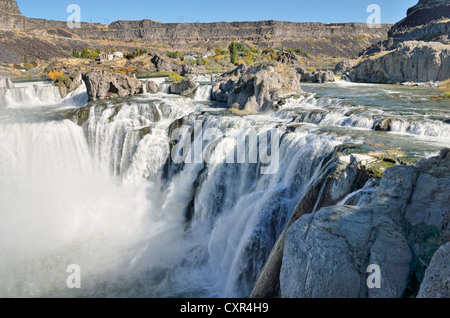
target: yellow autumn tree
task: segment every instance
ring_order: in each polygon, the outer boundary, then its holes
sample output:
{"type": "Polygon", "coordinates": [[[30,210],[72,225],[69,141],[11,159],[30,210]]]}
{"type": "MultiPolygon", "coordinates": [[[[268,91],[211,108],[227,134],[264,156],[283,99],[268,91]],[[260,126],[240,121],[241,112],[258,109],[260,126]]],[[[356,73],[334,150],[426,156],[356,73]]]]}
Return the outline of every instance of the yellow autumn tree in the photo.
{"type": "Polygon", "coordinates": [[[54,81],[60,77],[64,76],[62,71],[59,72],[54,69],[55,70],[50,71],[48,75],[49,78],[53,81],[54,81]]]}

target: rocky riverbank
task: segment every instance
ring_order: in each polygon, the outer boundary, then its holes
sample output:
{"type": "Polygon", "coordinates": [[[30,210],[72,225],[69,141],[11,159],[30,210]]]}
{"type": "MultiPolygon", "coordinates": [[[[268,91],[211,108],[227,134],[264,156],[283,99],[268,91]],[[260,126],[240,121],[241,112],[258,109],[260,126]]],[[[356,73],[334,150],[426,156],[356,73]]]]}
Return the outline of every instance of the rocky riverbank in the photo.
{"type": "Polygon", "coordinates": [[[344,195],[356,190],[357,180],[364,181],[367,177],[364,166],[377,161],[370,155],[351,155],[349,160],[339,155],[336,168],[323,169],[322,177],[308,189],[308,193],[299,203],[290,221],[277,242],[259,277],[251,296],[256,297],[333,298],[338,297],[387,298],[410,297],[449,297],[448,282],[450,272],[446,262],[450,230],[449,226],[450,214],[449,206],[450,198],[446,190],[450,185],[450,149],[444,149],[439,156],[420,161],[416,166],[397,165],[387,168],[380,181],[370,180],[360,189],[342,201],[344,195]],[[368,265],[379,265],[382,273],[381,289],[369,289],[366,283],[368,265]],[[338,196],[332,189],[341,190],[338,196]],[[341,185],[354,185],[353,189],[341,185]],[[333,198],[329,203],[323,198],[333,198]],[[351,161],[346,166],[344,161],[351,161]]]}
{"type": "Polygon", "coordinates": [[[420,0],[418,4],[408,10],[406,18],[396,24],[389,32],[388,40],[383,41],[363,52],[366,57],[362,62],[355,66],[347,74],[352,81],[374,83],[415,82],[443,81],[450,78],[450,42],[448,37],[450,33],[450,4],[443,0],[420,0]]]}

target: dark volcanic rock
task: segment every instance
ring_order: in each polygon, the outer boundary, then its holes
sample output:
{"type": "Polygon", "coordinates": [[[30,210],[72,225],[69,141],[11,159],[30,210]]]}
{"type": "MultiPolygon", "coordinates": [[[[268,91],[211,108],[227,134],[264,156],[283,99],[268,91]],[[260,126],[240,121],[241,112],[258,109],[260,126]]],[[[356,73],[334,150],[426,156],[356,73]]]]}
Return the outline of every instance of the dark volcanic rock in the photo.
{"type": "Polygon", "coordinates": [[[335,66],[334,73],[337,74],[345,74],[349,72],[352,68],[358,64],[356,61],[352,60],[345,60],[340,62],[335,66]]]}
{"type": "Polygon", "coordinates": [[[426,271],[424,281],[422,282],[418,296],[418,298],[450,298],[450,243],[443,246],[435,253],[431,262],[429,266],[426,271]]]}
{"type": "Polygon", "coordinates": [[[54,35],[71,37],[75,34],[84,39],[101,39],[105,38],[119,40],[137,39],[149,43],[162,43],[180,46],[197,47],[206,43],[216,43],[220,45],[234,41],[243,42],[247,41],[259,45],[280,46],[296,48],[301,47],[313,55],[324,54],[339,56],[354,56],[366,46],[375,43],[385,36],[392,25],[383,24],[380,29],[369,29],[365,23],[339,23],[333,24],[311,23],[301,23],[274,21],[236,22],[194,23],[162,23],[150,20],[134,21],[117,21],[110,24],[107,28],[101,24],[81,23],[81,29],[68,29],[66,21],[52,21],[41,19],[28,18],[21,15],[15,2],[10,0],[0,0],[0,30],[43,30],[58,29],[54,35]],[[366,40],[367,44],[361,45],[361,36],[366,40]]]}
{"type": "Polygon", "coordinates": [[[183,69],[183,66],[172,61],[170,59],[157,54],[155,54],[151,60],[151,61],[155,66],[158,72],[169,72],[174,71],[172,72],[182,73],[183,69]]]}
{"type": "Polygon", "coordinates": [[[147,93],[154,94],[155,94],[161,91],[159,86],[153,81],[147,81],[146,85],[147,93]]]}
{"type": "Polygon", "coordinates": [[[186,79],[178,83],[174,83],[170,86],[169,90],[170,94],[179,94],[177,95],[187,96],[193,94],[198,87],[200,85],[191,79],[186,79]]]}
{"type": "Polygon", "coordinates": [[[140,80],[120,74],[114,74],[104,71],[94,71],[92,72],[83,74],[82,77],[86,85],[89,101],[94,101],[117,96],[120,97],[134,95],[142,92],[142,83],[140,80]]]}
{"type": "Polygon", "coordinates": [[[298,72],[301,76],[301,82],[310,83],[321,83],[334,82],[335,80],[334,73],[331,71],[325,71],[309,72],[302,68],[298,68],[298,72]]]}
{"type": "Polygon", "coordinates": [[[448,20],[450,17],[450,2],[447,0],[420,0],[417,5],[408,9],[406,18],[396,24],[389,32],[389,37],[390,47],[404,41],[416,40],[431,41],[439,40],[441,35],[450,35],[450,21],[448,20]]]}
{"type": "Polygon", "coordinates": [[[299,61],[297,57],[294,53],[288,52],[284,52],[278,57],[277,61],[284,64],[292,66],[297,66],[299,65],[299,61]]]}
{"type": "Polygon", "coordinates": [[[446,45],[436,42],[408,41],[402,43],[393,51],[379,57],[368,59],[355,67],[350,71],[349,76],[352,81],[357,82],[383,83],[390,82],[408,82],[412,81],[417,82],[442,81],[450,78],[450,45],[446,45]]]}
{"type": "Polygon", "coordinates": [[[287,97],[297,93],[302,93],[300,85],[300,77],[294,69],[282,64],[274,65],[273,66],[268,63],[262,63],[248,68],[242,65],[230,72],[222,76],[212,90],[212,99],[221,102],[225,102],[231,107],[254,112],[264,111],[272,107],[276,107],[280,103],[287,97]]]}

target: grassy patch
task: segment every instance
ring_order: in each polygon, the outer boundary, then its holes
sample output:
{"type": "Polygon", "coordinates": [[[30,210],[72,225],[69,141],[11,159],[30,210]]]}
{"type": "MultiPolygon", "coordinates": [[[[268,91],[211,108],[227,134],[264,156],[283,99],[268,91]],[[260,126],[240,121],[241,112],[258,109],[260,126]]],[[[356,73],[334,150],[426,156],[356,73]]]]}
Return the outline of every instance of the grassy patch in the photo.
{"type": "Polygon", "coordinates": [[[236,108],[231,108],[227,111],[231,114],[233,114],[239,116],[244,116],[253,114],[253,112],[248,110],[240,110],[236,108]]]}

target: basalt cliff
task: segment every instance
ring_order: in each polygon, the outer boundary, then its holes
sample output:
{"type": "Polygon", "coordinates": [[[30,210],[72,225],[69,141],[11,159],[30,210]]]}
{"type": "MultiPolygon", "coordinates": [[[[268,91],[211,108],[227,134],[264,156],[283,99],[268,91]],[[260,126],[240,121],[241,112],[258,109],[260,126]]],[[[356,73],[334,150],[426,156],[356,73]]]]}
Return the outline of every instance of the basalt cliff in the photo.
{"type": "Polygon", "coordinates": [[[408,9],[406,17],[395,25],[388,33],[388,39],[377,44],[365,51],[361,54],[369,57],[350,71],[349,76],[352,81],[378,83],[443,81],[450,78],[450,0],[420,0],[417,5],[408,9]]]}
{"type": "Polygon", "coordinates": [[[83,45],[90,41],[110,40],[119,41],[139,41],[143,43],[156,43],[168,45],[178,49],[186,49],[228,45],[232,41],[246,42],[263,47],[277,47],[281,46],[294,48],[301,47],[311,54],[325,54],[330,56],[349,57],[355,56],[362,50],[386,38],[387,33],[392,25],[384,24],[378,29],[371,29],[362,23],[339,23],[333,24],[311,23],[301,23],[274,21],[240,22],[194,23],[162,23],[150,20],[134,21],[117,21],[107,25],[95,23],[81,23],[81,28],[75,29],[69,29],[65,21],[52,21],[26,17],[22,15],[16,2],[11,0],[0,0],[0,39],[0,52],[4,56],[10,56],[9,60],[13,60],[14,56],[27,54],[32,58],[39,58],[40,51],[46,51],[51,52],[54,48],[46,50],[44,45],[36,42],[48,42],[60,49],[55,54],[70,56],[72,52],[68,47],[80,48],[80,38],[84,41],[83,45]],[[17,41],[17,32],[25,32],[31,37],[24,41],[17,41]],[[29,51],[24,49],[16,54],[7,54],[15,51],[14,46],[18,46],[30,47],[29,51]],[[42,37],[36,30],[46,30],[46,36],[42,37]],[[63,39],[73,42],[67,43],[59,43],[63,39]]]}

